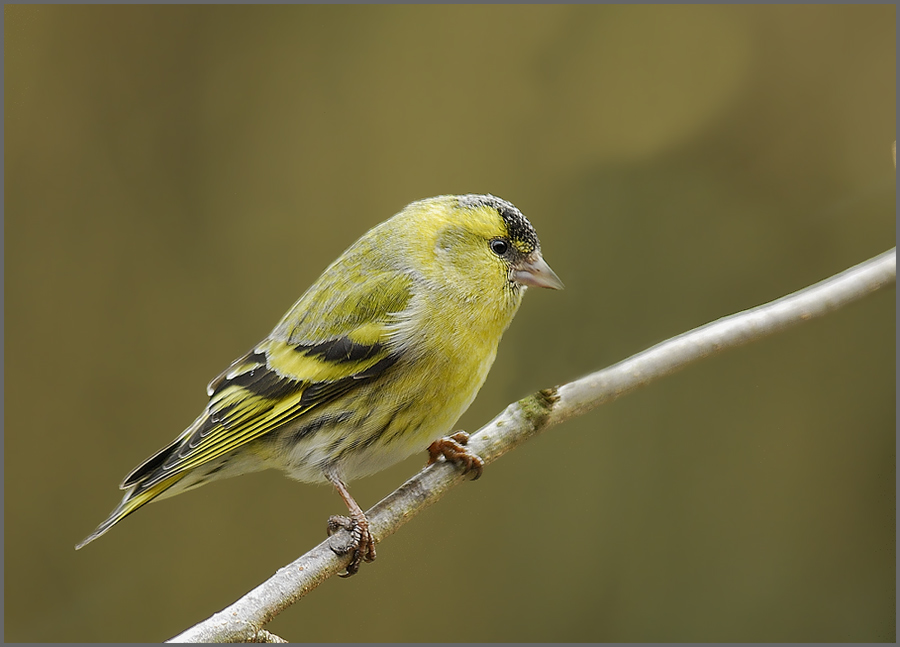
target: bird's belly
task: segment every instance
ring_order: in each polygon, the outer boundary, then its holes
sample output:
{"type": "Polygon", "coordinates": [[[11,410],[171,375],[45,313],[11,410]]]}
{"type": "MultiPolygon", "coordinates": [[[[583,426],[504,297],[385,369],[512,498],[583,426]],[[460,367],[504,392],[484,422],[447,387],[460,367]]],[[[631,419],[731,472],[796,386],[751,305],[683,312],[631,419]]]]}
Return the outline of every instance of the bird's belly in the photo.
{"type": "Polygon", "coordinates": [[[424,452],[433,441],[451,432],[454,424],[471,403],[483,383],[492,362],[485,362],[486,367],[476,365],[454,366],[457,370],[429,371],[425,375],[441,375],[442,379],[411,380],[408,376],[412,374],[422,375],[422,371],[410,372],[398,363],[397,370],[311,412],[291,428],[279,431],[276,443],[278,458],[270,452],[272,466],[281,468],[291,477],[304,482],[323,482],[325,468],[335,469],[344,480],[351,480],[376,473],[418,452],[424,452]]]}

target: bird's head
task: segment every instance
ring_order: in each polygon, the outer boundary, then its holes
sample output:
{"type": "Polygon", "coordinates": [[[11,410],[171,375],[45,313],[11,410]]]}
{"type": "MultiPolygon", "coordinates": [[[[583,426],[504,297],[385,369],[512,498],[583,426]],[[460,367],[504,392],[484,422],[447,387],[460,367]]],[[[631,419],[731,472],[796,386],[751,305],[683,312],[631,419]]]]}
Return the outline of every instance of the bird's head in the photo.
{"type": "Polygon", "coordinates": [[[441,196],[412,203],[398,216],[406,221],[405,231],[413,236],[404,236],[410,245],[409,253],[425,277],[470,300],[501,295],[517,305],[525,286],[563,289],[563,284],[542,257],[540,243],[532,225],[514,205],[500,198],[490,195],[469,194],[460,196],[441,196]]]}

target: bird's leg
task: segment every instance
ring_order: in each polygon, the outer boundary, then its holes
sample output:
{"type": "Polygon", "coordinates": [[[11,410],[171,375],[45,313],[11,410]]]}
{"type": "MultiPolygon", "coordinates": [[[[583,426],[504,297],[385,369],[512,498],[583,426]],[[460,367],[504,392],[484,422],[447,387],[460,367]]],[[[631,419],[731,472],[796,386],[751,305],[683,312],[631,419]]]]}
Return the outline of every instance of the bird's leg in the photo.
{"type": "Polygon", "coordinates": [[[344,555],[352,551],[354,555],[346,568],[346,573],[340,577],[348,577],[356,574],[362,561],[371,562],[376,557],[374,540],[371,535],[367,518],[362,510],[350,494],[348,488],[338,476],[330,471],[326,471],[326,476],[336,489],[347,506],[351,517],[337,516],[331,516],[328,521],[328,536],[332,535],[341,529],[347,530],[351,536],[351,544],[343,547],[331,547],[334,552],[339,555],[344,555]]]}
{"type": "Polygon", "coordinates": [[[473,473],[472,480],[478,479],[483,472],[484,462],[479,456],[469,450],[466,446],[470,435],[464,431],[459,431],[449,436],[444,437],[432,443],[428,448],[429,458],[427,465],[435,463],[439,456],[443,455],[445,459],[458,465],[462,465],[464,469],[464,474],[473,473]]]}

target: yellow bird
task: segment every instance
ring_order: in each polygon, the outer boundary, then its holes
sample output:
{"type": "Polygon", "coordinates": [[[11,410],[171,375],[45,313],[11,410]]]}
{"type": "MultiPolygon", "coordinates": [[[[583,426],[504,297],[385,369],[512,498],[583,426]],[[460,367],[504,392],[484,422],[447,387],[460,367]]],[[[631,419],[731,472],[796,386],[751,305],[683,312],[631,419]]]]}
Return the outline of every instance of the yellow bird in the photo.
{"type": "Polygon", "coordinates": [[[279,468],[290,477],[305,482],[331,482],[349,508],[350,516],[329,519],[329,534],[342,527],[351,531],[353,556],[347,568],[347,576],[356,573],[361,562],[376,558],[367,518],[347,489],[346,482],[384,469],[418,451],[428,449],[431,463],[442,455],[479,476],[483,462],[465,448],[465,433],[444,437],[475,398],[494,361],[501,336],[512,321],[527,286],[562,289],[562,283],[541,256],[540,243],[532,225],[513,204],[491,195],[438,196],[413,203],[391,218],[370,230],[332,263],[263,341],[208,384],[209,403],[201,414],[178,438],[134,469],[119,486],[127,493],[109,517],[76,548],[83,547],[149,501],[169,497],[212,481],[262,469],[279,468]]]}

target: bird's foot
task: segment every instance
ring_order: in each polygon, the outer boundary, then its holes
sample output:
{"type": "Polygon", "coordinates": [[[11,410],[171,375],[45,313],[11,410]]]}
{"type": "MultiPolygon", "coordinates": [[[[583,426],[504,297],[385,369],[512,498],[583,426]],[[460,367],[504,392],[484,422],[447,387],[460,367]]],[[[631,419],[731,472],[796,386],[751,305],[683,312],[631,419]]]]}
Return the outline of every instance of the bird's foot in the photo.
{"type": "Polygon", "coordinates": [[[444,456],[446,460],[462,466],[465,474],[473,473],[472,480],[478,479],[483,472],[484,462],[481,458],[466,447],[470,435],[464,431],[459,431],[449,436],[444,437],[432,443],[428,449],[429,456],[428,465],[436,462],[439,456],[444,456]]]}
{"type": "Polygon", "coordinates": [[[334,515],[328,519],[328,535],[332,536],[340,530],[346,530],[350,535],[351,540],[348,544],[341,546],[331,545],[332,551],[341,556],[353,551],[353,556],[346,568],[346,572],[341,577],[349,577],[357,573],[362,561],[370,562],[374,561],[376,556],[375,547],[375,542],[369,530],[369,524],[365,515],[350,517],[334,515]]]}

